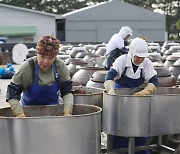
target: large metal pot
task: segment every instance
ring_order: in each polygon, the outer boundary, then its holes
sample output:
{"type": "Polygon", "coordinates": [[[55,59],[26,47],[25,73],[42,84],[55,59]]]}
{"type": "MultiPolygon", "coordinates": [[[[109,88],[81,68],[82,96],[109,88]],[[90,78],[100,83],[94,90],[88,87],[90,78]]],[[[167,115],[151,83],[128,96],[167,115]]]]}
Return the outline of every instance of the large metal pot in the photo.
{"type": "Polygon", "coordinates": [[[128,89],[127,87],[122,89],[116,90],[116,95],[110,95],[106,93],[103,93],[103,130],[108,134],[120,136],[133,137],[154,136],[172,134],[179,134],[180,130],[180,115],[179,109],[180,107],[179,98],[180,100],[180,88],[158,88],[152,95],[148,96],[132,96],[136,92],[142,90],[141,88],[128,89]]]}
{"type": "Polygon", "coordinates": [[[0,109],[0,154],[63,154],[100,154],[101,149],[100,144],[101,122],[101,108],[96,106],[86,105],[74,105],[73,112],[73,116],[66,117],[62,116],[63,112],[63,105],[51,106],[32,106],[24,107],[23,109],[27,118],[18,118],[14,117],[10,108],[6,108],[0,109]]]}
{"type": "Polygon", "coordinates": [[[101,107],[103,106],[103,89],[97,88],[89,88],[85,86],[73,86],[72,91],[72,92],[74,96],[74,104],[84,104],[95,105],[101,107]]]}

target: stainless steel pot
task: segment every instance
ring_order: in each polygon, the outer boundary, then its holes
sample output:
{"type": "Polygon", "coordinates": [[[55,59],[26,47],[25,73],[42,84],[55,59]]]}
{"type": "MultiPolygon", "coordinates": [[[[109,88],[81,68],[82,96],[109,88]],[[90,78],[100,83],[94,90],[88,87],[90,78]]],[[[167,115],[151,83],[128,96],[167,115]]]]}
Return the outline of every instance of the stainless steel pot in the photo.
{"type": "Polygon", "coordinates": [[[116,95],[110,95],[106,93],[103,93],[103,130],[108,134],[120,136],[132,137],[154,136],[172,134],[179,134],[180,130],[180,115],[179,109],[180,107],[179,98],[180,100],[180,88],[157,88],[156,92],[149,96],[131,96],[136,92],[142,90],[141,88],[128,89],[127,87],[122,89],[116,90],[116,95]]]}
{"type": "Polygon", "coordinates": [[[74,104],[84,104],[95,105],[101,107],[103,106],[103,89],[95,88],[89,88],[85,86],[73,86],[72,90],[73,88],[72,92],[74,96],[74,104]]]}
{"type": "Polygon", "coordinates": [[[73,112],[73,116],[66,117],[62,116],[63,112],[63,105],[58,106],[32,106],[24,107],[23,109],[27,118],[14,118],[10,108],[6,108],[0,109],[0,154],[62,154],[100,154],[100,143],[101,121],[101,108],[95,106],[87,105],[74,105],[73,112]]]}

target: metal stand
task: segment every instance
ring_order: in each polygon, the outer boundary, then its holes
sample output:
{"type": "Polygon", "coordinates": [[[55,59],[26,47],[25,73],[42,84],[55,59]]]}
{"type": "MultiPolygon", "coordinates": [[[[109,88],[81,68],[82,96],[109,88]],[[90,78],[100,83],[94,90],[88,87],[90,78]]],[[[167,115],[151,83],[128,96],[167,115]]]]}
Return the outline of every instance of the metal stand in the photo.
{"type": "Polygon", "coordinates": [[[161,150],[159,151],[163,150],[167,152],[171,153],[175,152],[175,149],[169,147],[164,145],[162,145],[162,135],[158,136],[158,143],[156,144],[151,144],[153,145],[147,144],[149,145],[135,147],[135,137],[128,137],[128,147],[126,148],[117,149],[113,149],[114,145],[114,136],[107,134],[107,149],[102,149],[104,150],[100,152],[102,153],[113,154],[125,154],[123,153],[133,154],[137,151],[152,150],[161,150]]]}

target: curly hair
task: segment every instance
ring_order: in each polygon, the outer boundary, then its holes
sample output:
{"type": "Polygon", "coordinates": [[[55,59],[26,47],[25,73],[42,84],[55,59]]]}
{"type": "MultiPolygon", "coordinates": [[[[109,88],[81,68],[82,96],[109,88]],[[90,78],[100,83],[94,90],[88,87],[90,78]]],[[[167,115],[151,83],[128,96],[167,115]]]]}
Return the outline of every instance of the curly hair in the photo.
{"type": "Polygon", "coordinates": [[[36,48],[38,54],[49,56],[53,57],[57,55],[59,51],[60,43],[60,41],[52,36],[50,35],[46,35],[42,37],[38,42],[36,48]]]}

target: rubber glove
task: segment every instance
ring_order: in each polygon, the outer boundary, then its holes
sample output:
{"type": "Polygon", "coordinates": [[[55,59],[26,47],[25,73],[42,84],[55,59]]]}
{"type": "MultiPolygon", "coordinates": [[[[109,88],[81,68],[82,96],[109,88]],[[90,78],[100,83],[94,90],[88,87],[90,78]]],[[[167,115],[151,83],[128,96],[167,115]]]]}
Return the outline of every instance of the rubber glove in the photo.
{"type": "Polygon", "coordinates": [[[144,96],[149,95],[156,90],[156,86],[154,84],[150,83],[148,83],[148,84],[142,91],[134,93],[133,96],[144,96]]]}
{"type": "Polygon", "coordinates": [[[104,83],[104,86],[108,94],[115,95],[114,86],[115,82],[114,84],[114,81],[110,80],[106,80],[104,83]]]}
{"type": "Polygon", "coordinates": [[[68,116],[72,115],[73,101],[73,95],[70,93],[68,94],[64,96],[63,95],[64,109],[64,116],[68,116]]]}
{"type": "Polygon", "coordinates": [[[10,105],[14,115],[17,117],[25,117],[22,107],[21,107],[18,99],[10,99],[8,102],[10,105]]]}

